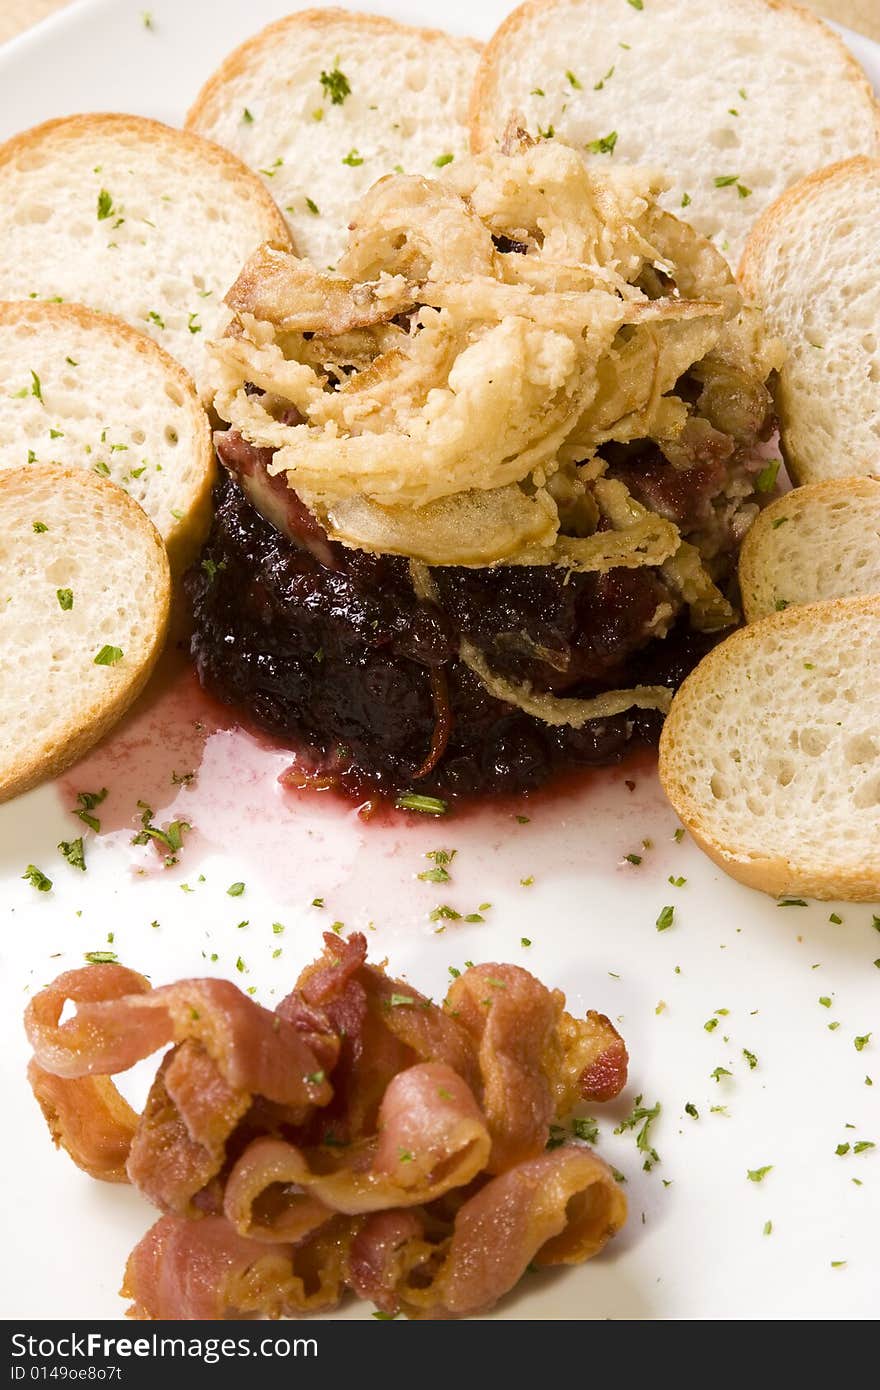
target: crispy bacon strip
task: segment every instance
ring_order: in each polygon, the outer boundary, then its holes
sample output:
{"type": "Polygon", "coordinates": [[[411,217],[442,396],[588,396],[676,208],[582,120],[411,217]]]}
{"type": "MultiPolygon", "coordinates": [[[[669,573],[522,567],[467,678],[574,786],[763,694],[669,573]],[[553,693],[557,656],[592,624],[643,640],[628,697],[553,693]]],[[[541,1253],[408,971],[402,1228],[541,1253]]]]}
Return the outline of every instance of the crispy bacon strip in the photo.
{"type": "Polygon", "coordinates": [[[579,1263],[597,1254],[626,1220],[626,1200],[607,1165],[586,1147],[564,1146],[514,1167],[491,1180],[459,1209],[444,1261],[434,1281],[426,1288],[411,1284],[400,1289],[402,1306],[414,1316],[463,1316],[486,1311],[517,1283],[529,1264],[550,1265],[579,1263]]]}
{"type": "Polygon", "coordinates": [[[105,964],[67,972],[33,998],[25,1014],[25,1027],[38,1063],[61,1078],[114,1074],[125,1070],[168,1043],[192,1039],[201,1044],[232,1088],[265,1096],[283,1105],[325,1105],[333,1094],[313,1051],[294,1026],[257,1004],[230,982],[217,979],[192,979],[153,990],[143,977],[121,965],[105,964]],[[75,1016],[62,1024],[59,1020],[68,1000],[78,1005],[75,1016]]]}
{"type": "Polygon", "coordinates": [[[565,998],[511,964],[473,966],[453,984],[443,1008],[366,961],[366,941],[360,933],[343,940],[328,932],[324,951],[273,1015],[225,981],[191,980],[153,990],[145,978],[117,964],[70,972],[31,1000],[25,1021],[35,1054],[28,1074],[53,1136],[87,1172],[114,1182],[129,1178],[164,1214],[131,1255],[124,1287],[137,1317],[207,1318],[313,1313],[335,1306],[347,1285],[383,1309],[416,1317],[457,1317],[489,1308],[515,1283],[529,1263],[572,1263],[594,1255],[625,1218],[625,1202],[607,1167],[581,1145],[545,1149],[552,1119],[565,1117],[579,1100],[616,1096],[626,1080],[627,1049],[608,1019],[594,1012],[578,1021],[564,1011],[565,998]],[[169,1043],[140,1117],[116,1091],[111,1076],[169,1043]]]}
{"type": "Polygon", "coordinates": [[[348,1149],[305,1150],[283,1140],[268,1138],[256,1139],[237,1162],[227,1181],[224,1211],[238,1233],[266,1240],[290,1239],[300,1224],[316,1221],[321,1203],[326,1209],[351,1215],[423,1204],[471,1181],[487,1164],[491,1142],[486,1123],[468,1087],[450,1067],[440,1064],[420,1064],[399,1073],[388,1086],[379,1113],[377,1135],[348,1149]]]}
{"type": "Polygon", "coordinates": [[[256,1313],[272,1317],[327,1311],[337,1305],[342,1291],[342,1273],[347,1255],[348,1231],[328,1230],[312,1243],[296,1248],[291,1245],[268,1245],[240,1237],[221,1216],[212,1216],[197,1222],[169,1215],[157,1221],[128,1258],[121,1294],[134,1301],[129,1314],[140,1319],[211,1320],[256,1313]]]}
{"type": "Polygon", "coordinates": [[[73,1080],[64,1080],[46,1071],[33,1059],[28,1066],[28,1079],[57,1147],[63,1146],[76,1165],[95,1178],[111,1182],[127,1182],[126,1160],[139,1118],[111,1082],[106,1077],[86,1077],[73,1080]]]}

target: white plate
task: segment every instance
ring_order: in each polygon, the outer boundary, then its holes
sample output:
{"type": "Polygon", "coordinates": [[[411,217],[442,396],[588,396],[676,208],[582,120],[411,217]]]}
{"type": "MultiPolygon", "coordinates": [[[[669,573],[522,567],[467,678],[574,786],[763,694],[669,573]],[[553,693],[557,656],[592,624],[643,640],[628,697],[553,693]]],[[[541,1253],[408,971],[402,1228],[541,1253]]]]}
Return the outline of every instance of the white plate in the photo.
{"type": "MultiPolygon", "coordinates": [[[[837,1156],[839,1143],[880,1139],[880,1021],[878,1003],[880,941],[869,906],[841,906],[842,925],[828,923],[834,905],[784,908],[727,880],[689,843],[678,843],[651,764],[597,778],[583,790],[467,817],[364,826],[350,810],[282,795],[275,781],[286,757],[209,721],[199,733],[197,701],[153,694],[147,708],[57,786],[42,788],[0,810],[0,861],[6,916],[0,948],[4,1191],[3,1317],[118,1318],[124,1307],[116,1293],[127,1253],[154,1216],[135,1191],[95,1184],[54,1151],[23,1077],[27,1054],[19,1018],[30,993],[112,937],[120,958],[159,981],[215,971],[251,986],[268,1005],[286,991],[332,921],[369,928],[372,951],[429,992],[443,993],[450,963],[512,959],[566,990],[573,1008],[595,1007],[618,1019],[631,1053],[631,1083],[620,1102],[598,1111],[601,1152],[628,1177],[631,1223],[605,1255],[581,1269],[532,1278],[494,1314],[500,1318],[865,1318],[876,1315],[880,1150],[837,1156]],[[181,815],[196,827],[178,867],[164,872],[152,852],[129,845],[139,796],[155,808],[160,823],[181,815]],[[69,813],[75,791],[111,787],[101,814],[106,834],[88,839],[86,876],[66,866],[55,847],[84,829],[69,813]],[[663,1162],[645,1174],[631,1134],[611,1134],[637,1093],[663,1106],[652,1137],[663,1162]],[[458,849],[450,890],[416,880],[437,845],[458,849]],[[439,936],[428,914],[442,901],[468,912],[489,901],[483,926],[450,922],[439,936]],[[53,893],[40,895],[20,877],[32,862],[54,879],[53,893]],[[676,905],[674,927],[658,933],[654,922],[664,904],[676,905]],[[172,787],[171,772],[200,771],[194,787],[172,787]],[[772,1164],[762,1183],[747,1180],[747,1172],[772,1164]],[[858,1052],[853,1039],[874,1030],[870,1044],[858,1052]],[[245,895],[229,898],[225,889],[240,879],[245,895]],[[644,856],[638,868],[622,861],[635,850],[644,856]]],[[[0,52],[1,135],[58,114],[96,108],[128,110],[179,122],[202,81],[231,47],[290,7],[282,0],[152,0],[155,28],[143,28],[141,0],[85,0],[0,52]]],[[[463,0],[446,0],[442,19],[453,31],[468,32],[478,10],[463,0]]],[[[415,0],[384,6],[395,17],[431,24],[437,6],[415,0]]],[[[880,47],[847,37],[880,87],[880,47]]],[[[510,6],[483,1],[478,29],[487,35],[510,6]]],[[[351,1303],[338,1316],[369,1317],[369,1307],[351,1303]]]]}

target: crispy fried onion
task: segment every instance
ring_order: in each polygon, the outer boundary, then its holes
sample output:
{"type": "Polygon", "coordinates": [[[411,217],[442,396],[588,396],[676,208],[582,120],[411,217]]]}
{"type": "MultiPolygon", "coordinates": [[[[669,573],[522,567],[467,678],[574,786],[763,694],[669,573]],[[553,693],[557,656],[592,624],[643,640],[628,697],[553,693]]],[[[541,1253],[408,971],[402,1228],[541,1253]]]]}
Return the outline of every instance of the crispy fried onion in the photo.
{"type": "Polygon", "coordinates": [[[574,1263],[596,1254],[626,1219],[626,1201],[605,1162],[572,1138],[548,1150],[548,1142],[579,1103],[612,1100],[625,1086],[628,1060],[624,1043],[606,1016],[591,1011],[579,1019],[565,1011],[565,998],[519,967],[502,963],[471,966],[454,981],[442,1006],[366,961],[366,938],[326,933],[324,951],[272,1014],[225,980],[187,980],[153,990],[142,976],[118,964],[104,964],[66,973],[33,998],[25,1017],[34,1054],[29,1077],[55,1139],[85,1171],[108,1181],[131,1181],[163,1214],[130,1256],[123,1285],[136,1317],[209,1318],[248,1314],[300,1314],[333,1308],[348,1287],[390,1313],[437,1317],[483,1312],[516,1283],[530,1263],[574,1263]],[[175,1044],[162,1060],[140,1116],[122,1101],[109,1078],[170,1041],[175,1044]]]}
{"type": "Polygon", "coordinates": [[[334,272],[323,272],[274,247],[265,247],[248,263],[226,300],[235,314],[225,339],[214,345],[216,409],[251,442],[276,451],[270,469],[284,475],[336,540],[355,548],[403,555],[433,564],[560,563],[558,527],[545,486],[559,468],[588,460],[604,442],[676,438],[694,408],[672,393],[681,376],[713,351],[729,357],[727,327],[739,310],[741,299],[724,260],[696,232],[656,207],[663,181],[642,169],[600,174],[571,149],[514,132],[504,154],[488,153],[449,165],[439,180],[390,175],[374,185],[354,212],[348,249],[334,272]],[[504,252],[502,238],[527,254],[504,252]]]}

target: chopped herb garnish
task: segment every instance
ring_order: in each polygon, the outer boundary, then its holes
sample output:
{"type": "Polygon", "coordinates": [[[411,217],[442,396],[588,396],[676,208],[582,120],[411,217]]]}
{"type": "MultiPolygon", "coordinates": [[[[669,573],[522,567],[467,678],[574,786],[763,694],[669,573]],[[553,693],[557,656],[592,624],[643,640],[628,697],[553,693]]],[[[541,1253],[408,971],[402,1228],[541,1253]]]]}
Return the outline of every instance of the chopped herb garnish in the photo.
{"type": "Polygon", "coordinates": [[[247,967],[241,956],[238,956],[234,966],[239,973],[247,973],[247,967]]]}
{"type": "Polygon", "coordinates": [[[97,220],[108,220],[114,213],[114,209],[112,196],[107,190],[102,188],[99,193],[97,200],[97,220]]]}
{"type": "Polygon", "coordinates": [[[35,866],[29,863],[22,877],[23,879],[29,881],[34,888],[41,892],[49,892],[52,887],[52,881],[35,866]]]}
{"type": "Polygon", "coordinates": [[[743,1055],[747,1062],[750,1070],[756,1069],[758,1065],[758,1060],[756,1055],[747,1049],[743,1048],[743,1055]]]}
{"type": "Polygon", "coordinates": [[[615,69],[615,65],[612,65],[602,78],[594,84],[594,90],[598,91],[603,89],[606,81],[610,80],[614,73],[615,69]]]}
{"type": "Polygon", "coordinates": [[[448,882],[451,878],[446,868],[441,865],[437,865],[432,868],[419,873],[416,877],[421,881],[439,883],[448,882]]]}
{"type": "Polygon", "coordinates": [[[540,138],[547,139],[552,139],[555,135],[555,127],[551,124],[545,129],[538,125],[538,134],[540,138]]]}
{"type": "Polygon", "coordinates": [[[46,533],[49,529],[47,525],[41,521],[35,521],[33,524],[33,531],[38,534],[46,533]]]}
{"type": "Polygon", "coordinates": [[[414,1004],[415,1000],[413,996],[406,995],[398,993],[392,993],[390,997],[389,1004],[391,1008],[400,1007],[414,1004]]]}
{"type": "Polygon", "coordinates": [[[633,8],[638,11],[643,11],[644,5],[643,0],[628,0],[629,5],[633,8]]]}
{"type": "Polygon", "coordinates": [[[429,915],[430,921],[447,920],[454,921],[461,920],[461,914],[449,905],[443,904],[433,909],[429,915]]]}
{"type": "Polygon", "coordinates": [[[868,1044],[871,1037],[871,1033],[865,1034],[867,1035],[857,1036],[854,1040],[854,1044],[856,1051],[861,1052],[868,1044]]]}
{"type": "Polygon", "coordinates": [[[613,154],[615,148],[618,140],[618,133],[616,130],[611,132],[607,135],[587,143],[586,147],[588,151],[593,154],[613,154]]]}
{"type": "Polygon", "coordinates": [[[705,1022],[703,1026],[705,1031],[710,1032],[714,1031],[718,1025],[718,1018],[711,1018],[705,1022]]]}
{"type": "Polygon", "coordinates": [[[190,333],[194,335],[198,333],[202,332],[202,327],[198,322],[199,313],[190,313],[188,321],[188,328],[190,333]]]}
{"type": "Polygon", "coordinates": [[[874,1141],[863,1141],[857,1141],[853,1146],[853,1154],[859,1154],[873,1149],[877,1146],[874,1141]]]}
{"type": "Polygon", "coordinates": [[[572,1119],[571,1124],[572,1131],[576,1138],[589,1144],[594,1144],[598,1141],[599,1133],[597,1122],[591,1117],[581,1117],[572,1119]]]}
{"type": "Polygon", "coordinates": [[[673,838],[676,843],[681,843],[684,837],[685,831],[683,827],[679,827],[674,831],[673,838]]]}
{"type": "Polygon", "coordinates": [[[40,401],[41,404],[44,404],[40,378],[35,371],[31,370],[30,374],[32,379],[30,391],[30,395],[40,401]]]}
{"type": "Polygon", "coordinates": [[[787,517],[780,517],[773,520],[772,525],[772,529],[774,530],[778,529],[790,519],[787,517]]]}
{"type": "Polygon", "coordinates": [[[58,849],[70,865],[82,871],[86,869],[83,841],[82,836],[70,842],[63,841],[58,844],[58,849]]]}
{"type": "Polygon", "coordinates": [[[97,950],[84,953],[84,959],[91,964],[95,964],[116,963],[119,959],[115,952],[103,950],[97,950]]]}
{"type": "Polygon", "coordinates": [[[696,1106],[692,1102],[686,1103],[684,1108],[686,1113],[694,1119],[699,1119],[699,1112],[696,1106]]]}
{"type": "Polygon", "coordinates": [[[447,802],[438,798],[414,793],[407,793],[398,797],[395,802],[395,808],[403,810],[408,810],[437,816],[446,814],[448,807],[447,802]]]}
{"type": "Polygon", "coordinates": [[[714,179],[714,187],[721,188],[731,186],[737,184],[739,178],[738,174],[716,176],[714,179]]]}
{"type": "Polygon", "coordinates": [[[774,1165],[766,1165],[754,1170],[748,1170],[747,1177],[749,1181],[757,1183],[762,1182],[768,1173],[772,1170],[774,1165]]]}
{"type": "Polygon", "coordinates": [[[783,599],[777,599],[774,606],[776,611],[785,611],[790,604],[790,601],[783,599]]]}
{"type": "Polygon", "coordinates": [[[636,853],[631,853],[624,856],[625,861],[633,865],[637,866],[642,863],[642,856],[636,853]]]}
{"type": "Polygon", "coordinates": [[[303,1078],[306,1084],[317,1086],[322,1085],[325,1079],[325,1074],[323,1070],[318,1071],[307,1075],[303,1078]]]}
{"type": "Polygon", "coordinates": [[[820,1005],[826,1008],[830,1008],[832,1003],[831,997],[827,996],[821,996],[818,1001],[820,1005]]]}
{"type": "Polygon", "coordinates": [[[253,115],[249,109],[245,107],[242,113],[242,123],[249,124],[253,123],[254,119],[253,115]]]}
{"type": "Polygon", "coordinates": [[[839,925],[843,923],[843,919],[839,914],[835,913],[831,913],[829,917],[829,922],[836,925],[839,925]]]}
{"type": "Polygon", "coordinates": [[[351,94],[351,88],[347,77],[337,67],[330,72],[321,71],[320,82],[333,105],[342,105],[347,97],[351,94]]]}
{"type": "Polygon", "coordinates": [[[691,205],[692,200],[690,194],[686,192],[682,195],[681,203],[681,207],[685,208],[691,205]]]}
{"type": "Polygon", "coordinates": [[[582,85],[576,76],[572,71],[568,70],[566,74],[567,79],[572,88],[578,90],[582,90],[582,85]]]}
{"type": "Polygon", "coordinates": [[[450,153],[444,153],[435,158],[433,162],[435,167],[442,168],[454,161],[454,154],[450,153]]]}
{"type": "Polygon", "coordinates": [[[60,608],[65,611],[71,610],[73,606],[74,598],[72,589],[66,588],[57,590],[56,594],[60,608]]]}
{"type": "Polygon", "coordinates": [[[729,1070],[720,1066],[714,1069],[711,1074],[712,1079],[716,1081],[716,1083],[720,1082],[720,1078],[723,1076],[731,1076],[732,1074],[729,1070]]]}
{"type": "Polygon", "coordinates": [[[777,907],[807,907],[808,905],[806,901],[802,899],[782,899],[777,902],[777,907]]]}
{"type": "Polygon", "coordinates": [[[683,886],[687,883],[687,879],[682,876],[676,876],[670,875],[668,878],[668,882],[673,886],[679,888],[683,886]]]}
{"type": "Polygon", "coordinates": [[[245,890],[245,886],[244,882],[239,881],[232,884],[227,890],[227,895],[234,897],[241,896],[245,890]]]}
{"type": "Polygon", "coordinates": [[[123,650],[113,645],[105,644],[98,652],[93,660],[93,664],[110,666],[116,664],[123,658],[123,650]]]}
{"type": "Polygon", "coordinates": [[[318,206],[314,200],[308,196],[305,200],[307,208],[312,215],[317,216],[321,214],[318,206]]]}
{"type": "Polygon", "coordinates": [[[763,1230],[763,1235],[767,1236],[771,1235],[773,1229],[773,1225],[771,1220],[767,1220],[764,1225],[763,1230]]]}
{"type": "Polygon", "coordinates": [[[342,159],[342,163],[351,167],[356,167],[361,166],[364,162],[363,158],[359,155],[357,148],[352,148],[346,156],[342,159]]]}
{"type": "Polygon", "coordinates": [[[755,483],[756,492],[767,493],[772,490],[776,482],[781,460],[771,460],[761,471],[757,476],[755,483]]]}
{"type": "Polygon", "coordinates": [[[614,1133],[618,1134],[637,1128],[640,1124],[636,1137],[637,1149],[646,1155],[643,1166],[645,1171],[651,1171],[652,1167],[661,1160],[650,1142],[650,1128],[661,1112],[660,1102],[649,1108],[642,1105],[643,1096],[639,1095],[635,1098],[632,1114],[614,1129],[614,1133]]]}
{"type": "Polygon", "coordinates": [[[674,906],[668,905],[663,907],[656,921],[656,927],[658,931],[663,931],[668,929],[673,925],[675,909],[674,906]]]}
{"type": "Polygon", "coordinates": [[[161,329],[165,329],[166,325],[164,320],[158,312],[154,311],[149,311],[146,318],[161,329]]]}
{"type": "Polygon", "coordinates": [[[100,832],[100,821],[90,814],[96,806],[102,803],[108,794],[108,788],[102,788],[101,792],[78,792],[77,799],[79,805],[74,812],[80,819],[96,832],[100,832]]]}

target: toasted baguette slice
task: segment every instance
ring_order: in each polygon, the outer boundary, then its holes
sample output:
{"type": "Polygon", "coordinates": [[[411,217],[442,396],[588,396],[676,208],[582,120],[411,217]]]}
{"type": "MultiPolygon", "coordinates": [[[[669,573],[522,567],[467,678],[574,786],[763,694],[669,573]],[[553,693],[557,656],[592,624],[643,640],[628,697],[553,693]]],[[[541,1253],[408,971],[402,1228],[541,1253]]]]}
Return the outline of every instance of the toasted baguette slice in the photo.
{"type": "Polygon", "coordinates": [[[772,332],[782,337],[789,351],[776,394],[782,444],[789,470],[799,483],[880,472],[880,160],[856,158],[817,172],[791,189],[765,213],[749,236],[740,271],[748,294],[763,306],[772,332]]]}
{"type": "Polygon", "coordinates": [[[739,575],[745,617],[749,623],[790,606],[859,595],[880,595],[880,481],[856,478],[807,485],[781,497],[761,512],[745,538],[740,554],[739,575]]]}
{"type": "Polygon", "coordinates": [[[52,121],[18,135],[0,147],[0,300],[63,299],[114,314],[150,334],[183,364],[200,386],[206,345],[225,316],[223,296],[252,252],[269,238],[290,246],[285,222],[262,183],[230,153],[197,136],[135,116],[97,114],[52,121]]]}
{"type": "Polygon", "coordinates": [[[0,573],[4,592],[0,604],[0,800],[5,800],[70,766],[115,723],[143,687],[163,645],[169,620],[170,574],[166,552],[157,531],[140,506],[114,484],[87,470],[47,464],[0,472],[0,573]]]}
{"type": "Polygon", "coordinates": [[[664,204],[712,239],[736,267],[748,230],[761,211],[795,181],[817,168],[856,153],[880,154],[880,116],[866,76],[839,38],[817,16],[784,0],[650,0],[642,5],[619,0],[530,0],[507,18],[485,49],[474,86],[471,109],[472,141],[478,151],[500,137],[511,114],[520,113],[532,134],[549,133],[582,151],[595,141],[599,163],[645,164],[664,170],[673,183],[664,204]]]}
{"type": "Polygon", "coordinates": [[[209,421],[186,371],[155,342],[119,320],[78,306],[36,303],[0,305],[0,470],[50,461],[91,470],[118,483],[145,509],[166,544],[174,573],[180,573],[193,558],[208,528],[215,466],[209,421]]]}
{"type": "Polygon", "coordinates": [[[787,609],[734,633],[699,664],[675,697],[660,739],[660,777],[670,802],[701,848],[732,877],[770,894],[874,901],[880,899],[880,597],[844,599],[787,609]]]}
{"type": "Polygon", "coordinates": [[[401,166],[408,173],[431,173],[450,158],[467,152],[467,104],[480,45],[432,30],[413,28],[379,17],[330,8],[301,11],[270,25],[232,53],[205,85],[188,115],[187,127],[220,142],[262,175],[276,200],[284,210],[299,250],[321,267],[334,265],[345,244],[347,227],[354,204],[377,179],[401,166]]]}

